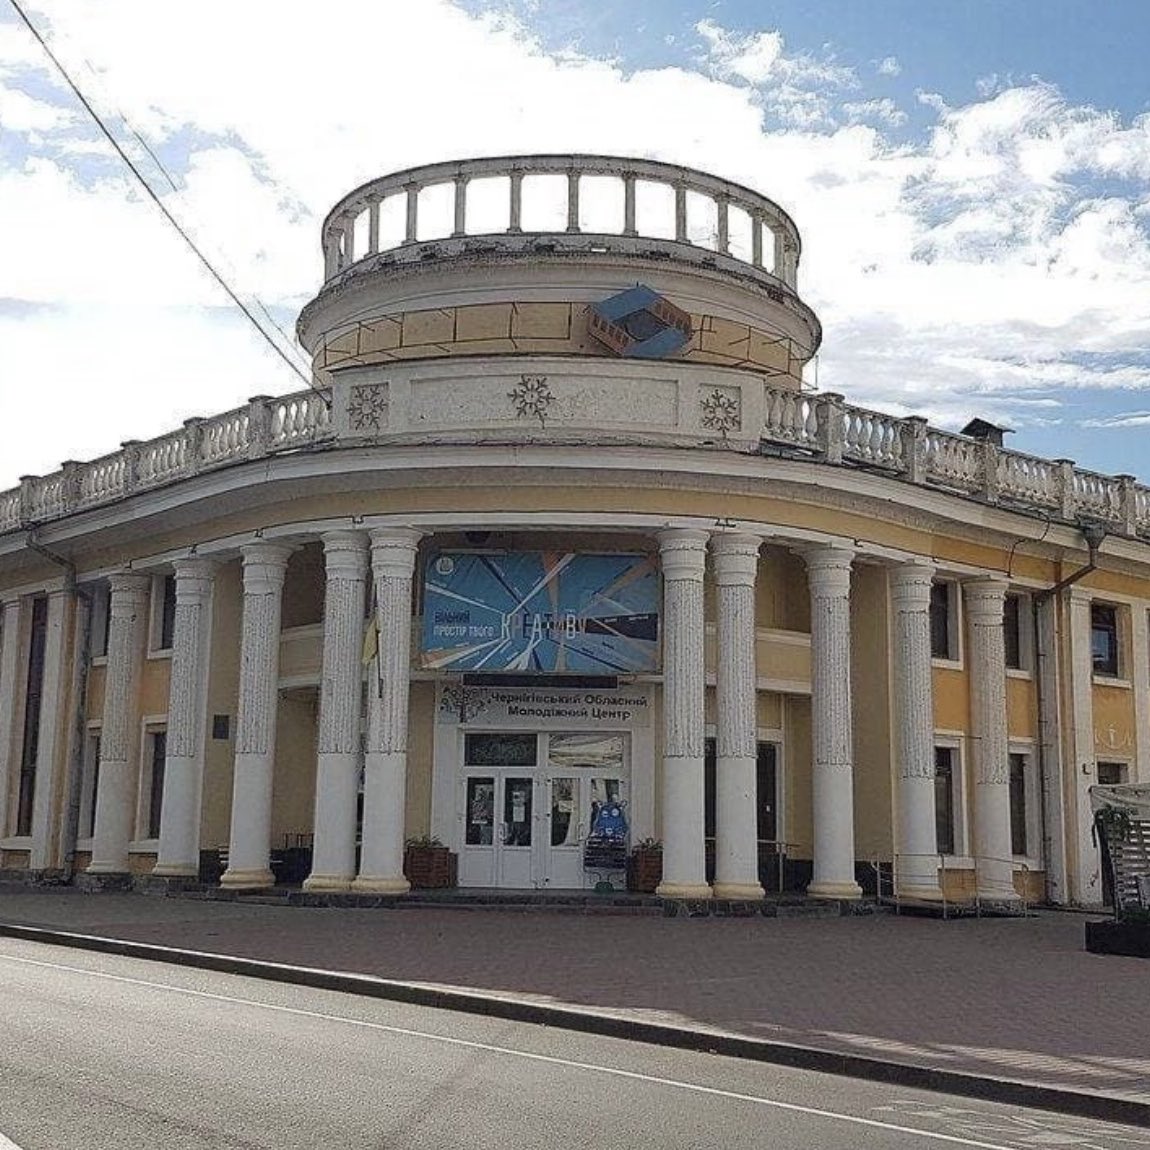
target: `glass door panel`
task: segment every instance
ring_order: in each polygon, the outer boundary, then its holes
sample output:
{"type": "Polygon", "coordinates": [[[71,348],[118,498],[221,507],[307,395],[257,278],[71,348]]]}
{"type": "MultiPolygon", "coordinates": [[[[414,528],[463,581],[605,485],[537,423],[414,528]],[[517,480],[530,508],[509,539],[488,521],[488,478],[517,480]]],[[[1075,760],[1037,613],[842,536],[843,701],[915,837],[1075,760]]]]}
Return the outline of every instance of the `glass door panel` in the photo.
{"type": "Polygon", "coordinates": [[[496,800],[497,775],[466,774],[463,780],[463,840],[459,864],[459,881],[462,886],[489,887],[496,885],[497,867],[496,800]]]}
{"type": "Polygon", "coordinates": [[[515,888],[527,888],[535,886],[532,861],[534,794],[535,776],[508,776],[502,778],[502,839],[499,854],[499,886],[515,888]]]}

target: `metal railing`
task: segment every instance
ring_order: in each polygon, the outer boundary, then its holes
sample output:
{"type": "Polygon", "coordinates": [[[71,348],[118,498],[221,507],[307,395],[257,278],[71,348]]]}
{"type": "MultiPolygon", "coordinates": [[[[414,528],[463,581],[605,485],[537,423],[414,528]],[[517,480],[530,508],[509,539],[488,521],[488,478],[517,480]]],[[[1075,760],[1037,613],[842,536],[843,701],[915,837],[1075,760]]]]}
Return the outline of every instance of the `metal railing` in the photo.
{"type": "Polygon", "coordinates": [[[877,857],[869,861],[875,876],[877,902],[894,905],[897,914],[905,908],[938,909],[944,919],[958,913],[973,913],[980,917],[984,911],[1027,915],[1031,904],[1030,895],[1029,866],[1021,860],[974,855],[960,865],[940,854],[896,853],[890,863],[877,857]],[[937,883],[938,895],[930,897],[905,893],[910,878],[931,878],[937,883]],[[1021,876],[1021,883],[1015,883],[1016,874],[1021,876]]]}

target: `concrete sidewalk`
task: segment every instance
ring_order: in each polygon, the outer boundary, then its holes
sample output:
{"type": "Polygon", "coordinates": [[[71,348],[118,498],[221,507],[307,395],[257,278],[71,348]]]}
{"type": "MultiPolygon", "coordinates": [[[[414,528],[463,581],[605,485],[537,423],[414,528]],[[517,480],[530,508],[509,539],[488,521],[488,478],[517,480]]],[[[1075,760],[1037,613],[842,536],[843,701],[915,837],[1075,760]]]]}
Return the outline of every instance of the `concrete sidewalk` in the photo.
{"type": "Polygon", "coordinates": [[[250,903],[0,887],[0,922],[28,924],[178,948],[459,988],[594,1010],[686,1028],[719,1029],[749,1037],[911,1065],[1150,1103],[1150,964],[1139,959],[1089,955],[1083,945],[1085,915],[1043,911],[1031,917],[948,921],[886,915],[833,918],[661,918],[421,908],[387,910],[285,907],[250,903]]]}

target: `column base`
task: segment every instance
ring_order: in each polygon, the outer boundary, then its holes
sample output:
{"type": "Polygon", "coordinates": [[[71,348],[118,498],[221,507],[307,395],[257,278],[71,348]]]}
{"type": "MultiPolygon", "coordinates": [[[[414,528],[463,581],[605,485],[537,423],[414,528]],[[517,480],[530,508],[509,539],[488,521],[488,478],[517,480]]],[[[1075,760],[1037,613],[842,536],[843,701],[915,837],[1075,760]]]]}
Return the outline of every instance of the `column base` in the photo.
{"type": "Polygon", "coordinates": [[[150,873],[150,877],[161,878],[186,878],[197,879],[199,874],[198,867],[189,863],[157,863],[150,873]]]}
{"type": "Polygon", "coordinates": [[[94,872],[89,868],[75,877],[75,884],[77,889],[89,893],[107,891],[123,891],[133,889],[134,876],[126,870],[99,870],[94,872]]]}
{"type": "Polygon", "coordinates": [[[658,897],[682,899],[710,899],[714,896],[710,884],[686,884],[663,882],[657,886],[655,893],[658,897]]]}
{"type": "Polygon", "coordinates": [[[313,873],[302,882],[302,889],[306,892],[345,892],[352,889],[353,877],[348,875],[317,874],[313,873]]]}
{"type": "Polygon", "coordinates": [[[350,885],[352,892],[365,893],[390,894],[406,894],[411,890],[410,883],[404,878],[391,878],[380,876],[357,876],[350,885]]]}
{"type": "Polygon", "coordinates": [[[228,868],[220,878],[220,887],[235,890],[257,890],[275,886],[274,876],[270,869],[234,870],[228,868]]]}
{"type": "Polygon", "coordinates": [[[762,900],[765,896],[765,890],[757,883],[751,884],[716,882],[713,887],[713,896],[716,898],[738,900],[762,900]]]}
{"type": "Polygon", "coordinates": [[[840,900],[855,900],[862,898],[862,888],[855,882],[812,882],[806,889],[806,897],[840,900]]]}
{"type": "Polygon", "coordinates": [[[943,901],[945,897],[940,887],[936,884],[918,884],[911,882],[899,882],[896,888],[896,896],[903,898],[914,899],[922,901],[943,901]]]}

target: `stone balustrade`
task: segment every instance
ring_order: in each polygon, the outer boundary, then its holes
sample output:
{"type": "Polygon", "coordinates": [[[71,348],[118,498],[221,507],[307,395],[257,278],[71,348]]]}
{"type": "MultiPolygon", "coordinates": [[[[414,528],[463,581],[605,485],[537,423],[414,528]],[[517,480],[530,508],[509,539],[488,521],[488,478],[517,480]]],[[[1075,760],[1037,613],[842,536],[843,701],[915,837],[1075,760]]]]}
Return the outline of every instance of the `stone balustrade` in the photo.
{"type": "Polygon", "coordinates": [[[538,233],[560,237],[635,237],[705,249],[773,276],[794,291],[801,246],[798,230],[785,211],[768,198],[738,184],[688,168],[655,161],[569,154],[489,158],[428,165],[391,174],[362,185],[336,205],[322,226],[326,282],[332,280],[360,260],[425,242],[538,233]],[[481,200],[485,211],[473,211],[481,200]]]}
{"type": "MultiPolygon", "coordinates": [[[[1076,468],[1071,461],[1043,459],[928,426],[922,417],[901,418],[848,404],[835,393],[802,393],[764,385],[763,420],[760,436],[764,453],[805,458],[832,465],[863,467],[911,483],[941,489],[1013,509],[1036,512],[1064,522],[1100,521],[1116,534],[1150,538],[1150,489],[1126,475],[1110,476],[1076,468]]],[[[179,430],[147,442],[126,442],[119,451],[87,463],[69,461],[51,475],[22,477],[20,487],[0,493],[0,534],[30,527],[219,468],[338,439],[326,391],[307,390],[278,398],[256,397],[243,407],[206,419],[189,419],[179,430]]],[[[557,416],[547,426],[563,435],[562,419],[557,416]]],[[[531,435],[537,439],[542,429],[531,427],[531,435]]]]}

